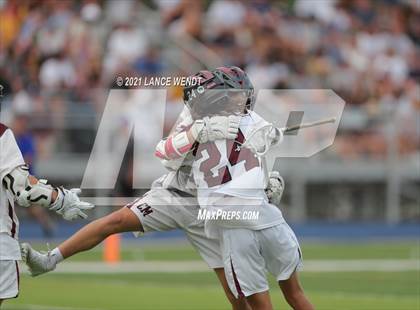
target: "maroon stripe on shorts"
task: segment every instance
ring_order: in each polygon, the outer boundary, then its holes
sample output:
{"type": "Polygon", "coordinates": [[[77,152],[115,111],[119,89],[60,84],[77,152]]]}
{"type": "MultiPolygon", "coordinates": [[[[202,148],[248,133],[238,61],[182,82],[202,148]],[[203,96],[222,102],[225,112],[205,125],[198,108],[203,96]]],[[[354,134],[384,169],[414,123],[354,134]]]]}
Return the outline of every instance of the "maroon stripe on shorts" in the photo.
{"type": "Polygon", "coordinates": [[[11,234],[11,235],[14,239],[16,232],[16,224],[14,220],[14,213],[13,208],[10,203],[9,201],[9,216],[12,221],[11,234]]]}
{"type": "Polygon", "coordinates": [[[16,267],[17,277],[18,285],[18,289],[20,285],[20,275],[18,263],[19,262],[15,261],[16,267]]]}
{"type": "Polygon", "coordinates": [[[17,276],[18,287],[18,291],[16,296],[13,298],[17,298],[19,296],[20,280],[20,274],[19,270],[18,263],[19,262],[15,261],[17,276]]]}
{"type": "Polygon", "coordinates": [[[1,123],[0,124],[0,138],[8,128],[8,127],[1,123]]]}
{"type": "Polygon", "coordinates": [[[244,297],[244,295],[241,288],[235,272],[232,261],[232,258],[230,258],[230,261],[233,277],[236,289],[238,293],[239,297],[244,297]]]}

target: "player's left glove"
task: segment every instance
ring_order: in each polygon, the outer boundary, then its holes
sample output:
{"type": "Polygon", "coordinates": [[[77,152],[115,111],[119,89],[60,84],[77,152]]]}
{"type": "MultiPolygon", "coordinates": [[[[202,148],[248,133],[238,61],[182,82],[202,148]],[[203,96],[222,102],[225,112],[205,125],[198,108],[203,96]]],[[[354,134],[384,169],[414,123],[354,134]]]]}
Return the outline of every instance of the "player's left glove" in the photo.
{"type": "Polygon", "coordinates": [[[210,142],[221,139],[235,139],[238,133],[241,119],[241,116],[233,115],[227,116],[220,116],[204,117],[202,121],[204,124],[204,126],[198,135],[197,140],[198,142],[203,143],[210,142]]]}
{"type": "Polygon", "coordinates": [[[274,204],[275,205],[279,207],[282,196],[284,189],[284,181],[282,177],[280,175],[278,171],[271,171],[269,175],[269,181],[267,187],[265,191],[270,203],[274,204]]]}

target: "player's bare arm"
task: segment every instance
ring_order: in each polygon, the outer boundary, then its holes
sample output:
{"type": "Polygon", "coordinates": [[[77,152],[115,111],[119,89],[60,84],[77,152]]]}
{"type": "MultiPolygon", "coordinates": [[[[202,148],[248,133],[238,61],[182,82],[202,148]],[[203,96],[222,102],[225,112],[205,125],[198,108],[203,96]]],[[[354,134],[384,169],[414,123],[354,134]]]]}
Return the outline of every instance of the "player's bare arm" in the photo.
{"type": "Polygon", "coordinates": [[[155,155],[163,160],[173,160],[181,158],[191,151],[191,150],[195,142],[204,143],[221,139],[233,139],[237,136],[240,120],[240,116],[220,116],[206,117],[202,119],[195,120],[189,127],[189,128],[173,134],[159,142],[156,148],[155,155]]]}

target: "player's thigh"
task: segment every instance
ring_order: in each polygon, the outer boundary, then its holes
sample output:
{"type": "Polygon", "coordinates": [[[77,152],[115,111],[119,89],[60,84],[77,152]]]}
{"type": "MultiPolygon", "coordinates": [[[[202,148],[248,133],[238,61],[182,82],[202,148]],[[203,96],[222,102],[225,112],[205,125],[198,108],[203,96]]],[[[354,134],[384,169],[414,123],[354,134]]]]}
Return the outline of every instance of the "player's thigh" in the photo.
{"type": "Polygon", "coordinates": [[[245,298],[236,298],[231,291],[228,285],[226,278],[225,273],[223,268],[216,268],[214,270],[222,286],[224,291],[234,310],[250,310],[250,309],[245,298]]]}
{"type": "Polygon", "coordinates": [[[108,234],[112,234],[116,233],[136,231],[142,231],[141,223],[138,218],[130,209],[125,207],[113,212],[102,218],[98,219],[103,225],[102,231],[108,234]]]}
{"type": "Polygon", "coordinates": [[[215,268],[214,270],[222,286],[227,297],[232,304],[236,299],[235,297],[230,290],[225,276],[224,269],[222,268],[215,268]]]}
{"type": "Polygon", "coordinates": [[[219,239],[215,238],[210,238],[206,235],[204,227],[204,221],[198,219],[198,214],[199,206],[185,206],[183,210],[184,215],[183,220],[182,227],[191,245],[195,248],[202,258],[207,264],[211,269],[222,268],[224,267],[219,239]]]}
{"type": "Polygon", "coordinates": [[[11,260],[0,260],[0,300],[8,299],[17,297],[19,292],[19,271],[17,261],[11,260]]]}
{"type": "Polygon", "coordinates": [[[152,189],[142,197],[127,205],[126,207],[134,213],[140,222],[143,229],[143,231],[138,231],[138,235],[144,232],[145,233],[152,231],[167,231],[180,228],[179,222],[183,212],[180,212],[182,201],[180,197],[173,192],[163,189],[152,189]]]}
{"type": "Polygon", "coordinates": [[[296,236],[286,222],[272,227],[258,231],[258,237],[261,248],[261,252],[266,264],[267,270],[275,277],[277,281],[287,280],[296,270],[300,268],[302,261],[301,251],[296,236]]]}
{"type": "Polygon", "coordinates": [[[303,289],[299,281],[298,274],[295,270],[292,274],[287,280],[278,281],[280,287],[283,293],[286,297],[288,296],[292,296],[297,293],[303,293],[303,289]]]}
{"type": "Polygon", "coordinates": [[[222,233],[222,243],[221,245],[225,272],[227,281],[230,288],[235,297],[245,296],[246,297],[263,292],[268,291],[269,287],[265,272],[265,265],[264,260],[260,253],[260,247],[254,231],[246,229],[224,229],[222,233]]]}

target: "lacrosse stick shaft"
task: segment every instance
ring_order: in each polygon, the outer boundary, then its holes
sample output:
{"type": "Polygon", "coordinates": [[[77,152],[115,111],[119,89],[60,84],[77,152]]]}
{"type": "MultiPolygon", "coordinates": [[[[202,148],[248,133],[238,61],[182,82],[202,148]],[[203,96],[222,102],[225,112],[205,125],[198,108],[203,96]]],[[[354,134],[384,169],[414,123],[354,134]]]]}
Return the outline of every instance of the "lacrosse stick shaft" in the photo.
{"type": "Polygon", "coordinates": [[[332,123],[336,122],[336,118],[330,118],[310,123],[306,123],[294,126],[280,128],[276,128],[273,124],[267,124],[256,130],[249,135],[246,140],[242,145],[242,147],[249,147],[250,143],[255,134],[259,132],[268,128],[268,132],[263,133],[265,137],[264,145],[265,149],[259,152],[259,147],[254,148],[256,156],[263,157],[267,153],[272,146],[281,142],[283,134],[289,132],[304,128],[315,127],[323,124],[332,123]],[[277,142],[273,142],[275,139],[268,137],[274,128],[281,131],[280,139],[277,140],[277,142]]]}
{"type": "Polygon", "coordinates": [[[334,123],[336,120],[336,118],[331,118],[323,120],[322,120],[310,123],[306,123],[294,126],[286,127],[283,128],[283,132],[289,132],[294,131],[300,129],[313,127],[329,123],[334,123]]]}

